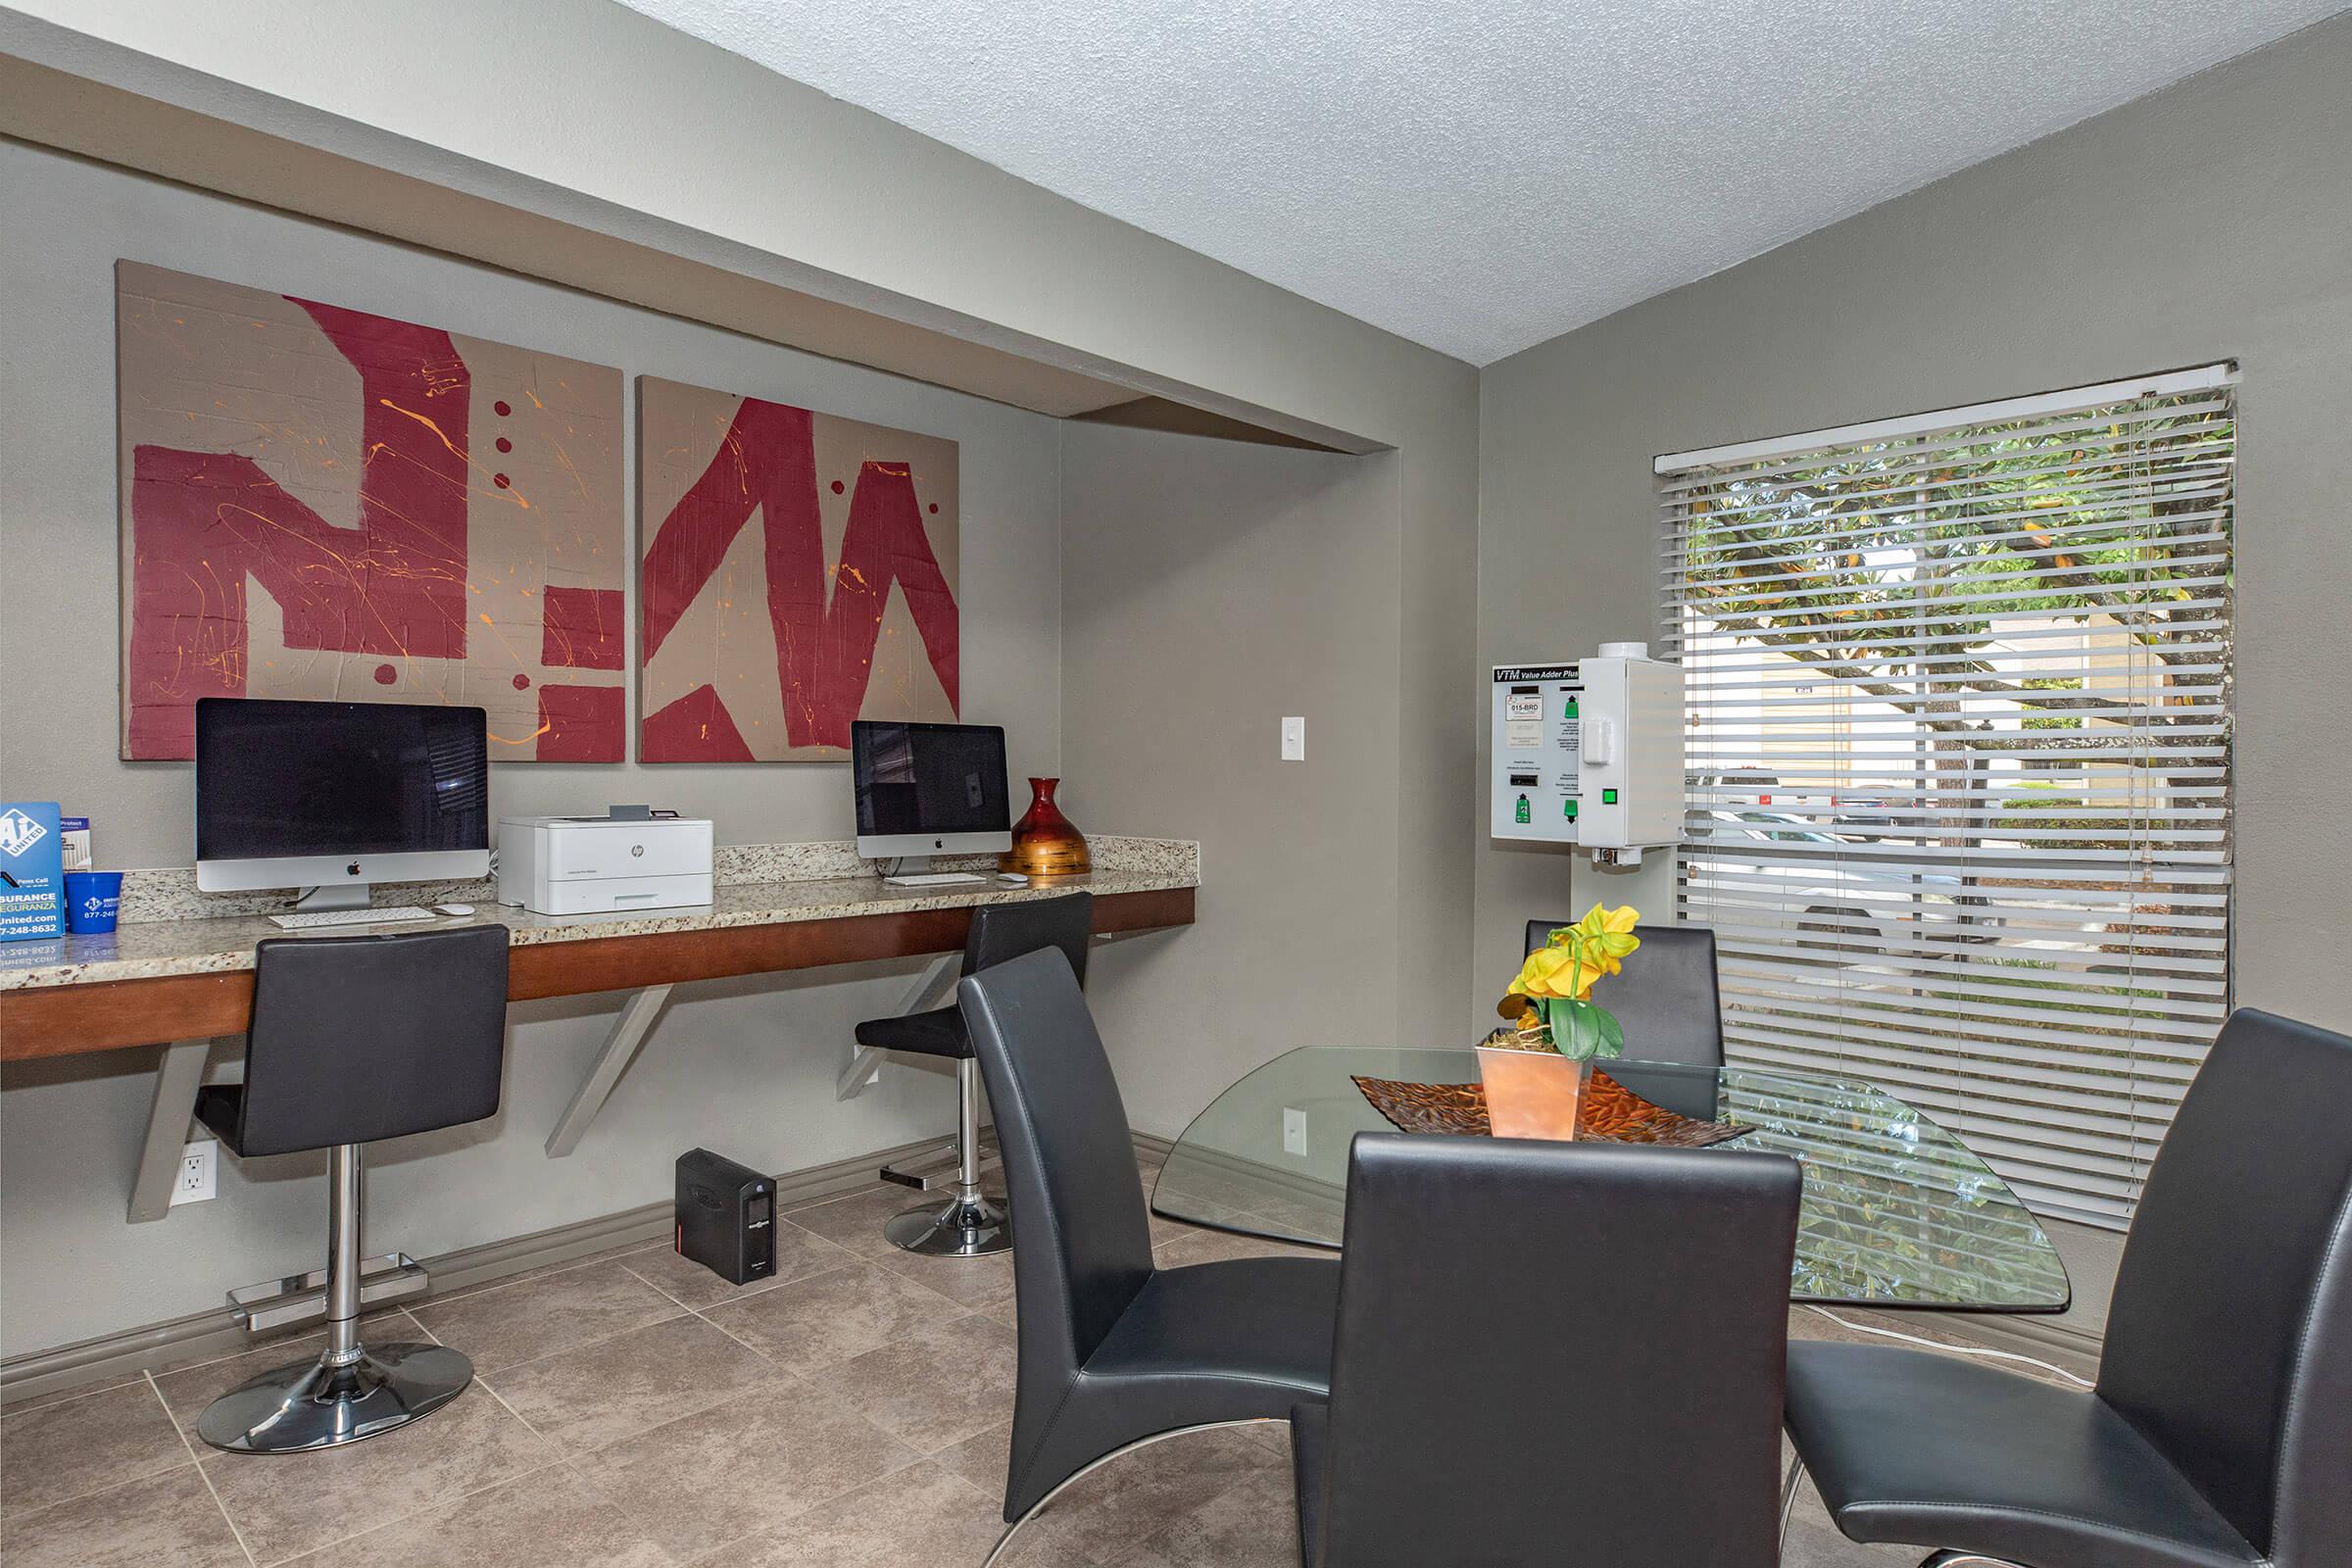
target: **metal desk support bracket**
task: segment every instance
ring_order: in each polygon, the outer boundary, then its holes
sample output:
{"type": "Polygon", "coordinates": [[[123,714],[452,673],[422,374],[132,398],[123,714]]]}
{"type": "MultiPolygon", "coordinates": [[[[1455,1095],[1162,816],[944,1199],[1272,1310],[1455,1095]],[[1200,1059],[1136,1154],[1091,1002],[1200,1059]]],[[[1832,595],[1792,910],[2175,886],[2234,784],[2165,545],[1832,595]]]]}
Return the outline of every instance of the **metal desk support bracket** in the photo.
{"type": "Polygon", "coordinates": [[[157,1073],[147,1126],[134,1176],[126,1217],[131,1224],[162,1219],[167,1215],[213,1040],[209,1038],[172,1042],[164,1047],[157,1073]]]}
{"type": "Polygon", "coordinates": [[[672,988],[667,983],[640,989],[629,996],[589,1071],[560,1118],[545,1147],[548,1157],[564,1157],[572,1152],[639,1049],[672,988]]]}
{"type": "MultiPolygon", "coordinates": [[[[952,995],[960,970],[960,955],[946,956],[934,962],[896,1012],[900,1016],[940,1007],[952,995]]],[[[845,1102],[858,1096],[877,1081],[888,1053],[862,1045],[855,1047],[849,1061],[837,1079],[836,1100],[845,1102]]]]}

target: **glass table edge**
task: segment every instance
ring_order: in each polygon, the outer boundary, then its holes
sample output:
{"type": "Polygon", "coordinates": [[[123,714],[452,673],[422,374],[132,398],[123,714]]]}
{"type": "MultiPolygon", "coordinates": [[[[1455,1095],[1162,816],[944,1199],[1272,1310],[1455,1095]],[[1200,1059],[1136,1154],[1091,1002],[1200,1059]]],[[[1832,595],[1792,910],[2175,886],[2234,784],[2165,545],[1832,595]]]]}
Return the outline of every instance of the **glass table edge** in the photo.
{"type": "MultiPolygon", "coordinates": [[[[1721,1068],[1623,1057],[1627,1063],[1711,1072],[1733,1071],[1762,1079],[1778,1079],[1791,1084],[1860,1091],[1886,1099],[1916,1115],[1979,1164],[1997,1182],[2017,1210],[2031,1220],[2056,1267],[2060,1289],[2058,1299],[2016,1302],[1908,1300],[1880,1297],[1825,1296],[1790,1292],[1790,1306],[1838,1306],[1861,1310],[2010,1316],[2056,1316],[2070,1311],[2074,1302],[2071,1271],[2042,1220],[1971,1147],[1925,1110],[1866,1081],[1726,1063],[1721,1068]]],[[[1158,1194],[1170,1160],[1183,1151],[1186,1138],[1227,1097],[1279,1060],[1311,1052],[1414,1050],[1468,1054],[1470,1047],[1387,1048],[1309,1045],[1295,1047],[1262,1063],[1229,1085],[1196,1114],[1162,1153],[1148,1205],[1152,1215],[1199,1229],[1334,1256],[1343,1255],[1343,1242],[1301,1235],[1275,1235],[1263,1228],[1246,1228],[1163,1207],[1158,1194]]]]}

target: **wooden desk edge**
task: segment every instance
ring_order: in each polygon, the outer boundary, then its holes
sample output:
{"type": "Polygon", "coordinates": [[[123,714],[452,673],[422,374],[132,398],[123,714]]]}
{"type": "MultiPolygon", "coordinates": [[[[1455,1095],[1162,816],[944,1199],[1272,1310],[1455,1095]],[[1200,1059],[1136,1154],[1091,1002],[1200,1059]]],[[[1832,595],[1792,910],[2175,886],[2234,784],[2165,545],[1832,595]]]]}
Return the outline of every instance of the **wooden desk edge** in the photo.
{"type": "MultiPolygon", "coordinates": [[[[521,945],[511,950],[510,1001],[586,994],[956,951],[964,942],[971,909],[964,907],[891,912],[521,945]]],[[[92,1054],[166,1042],[241,1034],[250,1021],[253,972],[242,970],[0,991],[0,1061],[92,1054]]],[[[1095,903],[1094,932],[1105,935],[1195,923],[1194,887],[1100,894],[1095,903]]]]}

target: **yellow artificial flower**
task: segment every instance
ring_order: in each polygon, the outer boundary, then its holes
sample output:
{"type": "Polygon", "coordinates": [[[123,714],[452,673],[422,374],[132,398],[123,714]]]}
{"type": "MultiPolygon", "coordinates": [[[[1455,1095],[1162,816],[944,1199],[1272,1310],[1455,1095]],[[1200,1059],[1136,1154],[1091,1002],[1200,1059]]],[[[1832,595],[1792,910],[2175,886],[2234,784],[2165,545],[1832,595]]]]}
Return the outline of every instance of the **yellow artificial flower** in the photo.
{"type": "Polygon", "coordinates": [[[1580,963],[1573,948],[1566,946],[1546,946],[1528,956],[1518,977],[1511,984],[1509,994],[1541,999],[1581,999],[1589,994],[1593,976],[1586,965],[1580,963]]]}
{"type": "Polygon", "coordinates": [[[1595,967],[1600,974],[1613,975],[1622,971],[1622,959],[1640,947],[1640,939],[1632,933],[1640,918],[1639,911],[1630,906],[1607,910],[1597,903],[1573,929],[1587,964],[1595,967]]]}
{"type": "Polygon", "coordinates": [[[1536,999],[1588,1001],[1597,980],[1621,972],[1623,959],[1641,945],[1633,931],[1641,916],[1631,906],[1609,910],[1596,904],[1582,920],[1551,932],[1544,947],[1530,955],[1518,978],[1510,986],[1509,995],[1536,999]]]}

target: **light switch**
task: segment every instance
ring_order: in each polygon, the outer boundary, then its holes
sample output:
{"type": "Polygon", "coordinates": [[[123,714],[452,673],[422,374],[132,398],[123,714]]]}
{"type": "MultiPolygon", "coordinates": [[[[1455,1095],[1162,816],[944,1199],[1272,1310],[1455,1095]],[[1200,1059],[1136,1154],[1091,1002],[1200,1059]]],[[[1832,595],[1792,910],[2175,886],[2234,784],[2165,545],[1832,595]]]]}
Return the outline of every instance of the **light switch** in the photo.
{"type": "Polygon", "coordinates": [[[1285,1106],[1283,1110],[1283,1133],[1285,1153],[1303,1157],[1308,1154],[1307,1134],[1307,1116],[1302,1108],[1285,1106]]]}
{"type": "Polygon", "coordinates": [[[1288,716],[1281,720],[1281,760],[1304,760],[1304,720],[1302,716],[1288,716]]]}

